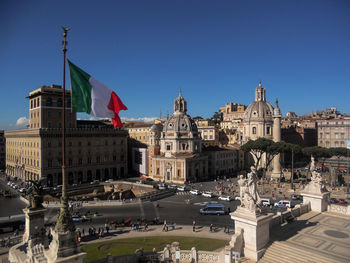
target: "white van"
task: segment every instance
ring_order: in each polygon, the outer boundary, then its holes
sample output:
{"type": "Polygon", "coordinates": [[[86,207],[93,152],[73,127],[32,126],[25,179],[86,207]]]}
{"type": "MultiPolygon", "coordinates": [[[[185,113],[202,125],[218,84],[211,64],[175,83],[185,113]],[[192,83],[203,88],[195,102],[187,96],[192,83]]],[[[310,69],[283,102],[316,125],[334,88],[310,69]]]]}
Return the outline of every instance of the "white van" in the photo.
{"type": "Polygon", "coordinates": [[[267,206],[268,207],[272,204],[270,199],[268,198],[261,198],[261,201],[262,205],[267,206]]]}
{"type": "Polygon", "coordinates": [[[290,208],[291,206],[291,202],[288,200],[280,200],[279,202],[274,204],[275,207],[286,207],[290,208]]]}

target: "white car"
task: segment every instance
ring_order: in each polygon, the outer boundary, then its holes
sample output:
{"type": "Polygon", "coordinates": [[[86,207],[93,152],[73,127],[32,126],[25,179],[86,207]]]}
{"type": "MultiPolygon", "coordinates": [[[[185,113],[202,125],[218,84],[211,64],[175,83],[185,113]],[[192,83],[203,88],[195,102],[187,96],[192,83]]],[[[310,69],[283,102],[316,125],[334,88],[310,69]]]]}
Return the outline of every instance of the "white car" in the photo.
{"type": "Polygon", "coordinates": [[[231,196],[227,196],[221,195],[223,196],[219,196],[218,199],[220,200],[227,201],[231,201],[232,200],[231,196]]]}
{"type": "Polygon", "coordinates": [[[213,196],[212,192],[204,192],[202,195],[202,196],[212,198],[213,196]]]}
{"type": "Polygon", "coordinates": [[[235,198],[236,202],[237,200],[240,201],[240,196],[236,196],[235,198]]]}
{"type": "Polygon", "coordinates": [[[200,193],[199,190],[193,189],[191,191],[190,189],[190,194],[197,195],[201,194],[200,193]]]}
{"type": "Polygon", "coordinates": [[[186,191],[186,187],[184,186],[180,186],[176,188],[178,189],[176,190],[181,191],[186,191]]]}

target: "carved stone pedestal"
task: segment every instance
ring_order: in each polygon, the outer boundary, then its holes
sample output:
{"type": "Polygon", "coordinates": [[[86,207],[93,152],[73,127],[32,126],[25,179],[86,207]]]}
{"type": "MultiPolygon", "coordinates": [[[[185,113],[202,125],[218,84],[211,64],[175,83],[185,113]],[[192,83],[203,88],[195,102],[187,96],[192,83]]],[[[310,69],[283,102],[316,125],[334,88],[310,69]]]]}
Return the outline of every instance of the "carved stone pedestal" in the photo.
{"type": "Polygon", "coordinates": [[[265,247],[269,241],[269,223],[272,217],[272,214],[258,214],[251,211],[245,208],[237,207],[237,210],[231,213],[231,217],[235,222],[235,232],[238,233],[243,228],[243,243],[244,245],[243,250],[244,256],[250,259],[257,261],[261,258],[265,251],[265,247]]]}
{"type": "Polygon", "coordinates": [[[87,253],[81,251],[80,247],[77,241],[77,236],[75,232],[70,231],[64,232],[54,230],[56,229],[51,229],[52,239],[49,249],[44,252],[46,258],[48,263],[61,262],[69,262],[82,263],[87,253]]]}
{"type": "Polygon", "coordinates": [[[322,212],[326,211],[328,207],[328,203],[330,195],[330,192],[314,193],[306,192],[302,192],[301,194],[303,197],[303,204],[310,203],[310,207],[311,211],[322,212]]]}
{"type": "Polygon", "coordinates": [[[45,233],[44,222],[44,217],[46,209],[44,208],[24,208],[23,211],[25,215],[25,231],[23,237],[23,242],[27,243],[30,239],[31,241],[32,246],[33,246],[40,243],[44,243],[44,239],[46,239],[45,233]]]}

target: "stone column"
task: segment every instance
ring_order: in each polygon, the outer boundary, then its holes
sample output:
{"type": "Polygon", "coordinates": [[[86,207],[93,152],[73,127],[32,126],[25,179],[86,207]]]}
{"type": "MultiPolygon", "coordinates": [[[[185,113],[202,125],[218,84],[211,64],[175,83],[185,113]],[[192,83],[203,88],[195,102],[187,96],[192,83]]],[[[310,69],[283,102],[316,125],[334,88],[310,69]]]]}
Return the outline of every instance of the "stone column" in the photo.
{"type": "MultiPolygon", "coordinates": [[[[281,123],[280,125],[281,120],[281,116],[280,111],[278,106],[278,102],[276,102],[276,107],[274,111],[273,122],[273,141],[276,142],[280,142],[281,140],[281,123]]],[[[280,154],[279,154],[275,156],[273,160],[273,167],[272,178],[277,179],[279,179],[281,174],[280,158],[280,154]]]]}

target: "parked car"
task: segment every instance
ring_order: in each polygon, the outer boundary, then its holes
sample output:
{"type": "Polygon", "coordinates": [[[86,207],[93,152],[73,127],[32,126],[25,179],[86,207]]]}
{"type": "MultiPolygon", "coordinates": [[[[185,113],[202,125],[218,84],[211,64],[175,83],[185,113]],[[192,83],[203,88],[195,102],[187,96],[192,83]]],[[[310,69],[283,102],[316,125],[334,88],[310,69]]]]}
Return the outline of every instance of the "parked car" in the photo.
{"type": "Polygon", "coordinates": [[[99,181],[99,180],[95,180],[89,183],[92,185],[101,183],[99,181]]]}
{"type": "Polygon", "coordinates": [[[178,188],[177,185],[170,185],[169,184],[168,189],[177,189],[178,188]]]}
{"type": "Polygon", "coordinates": [[[226,209],[224,204],[217,203],[215,204],[207,204],[204,208],[200,209],[200,213],[203,215],[213,214],[218,215],[223,215],[227,214],[228,211],[226,209]]]}
{"type": "Polygon", "coordinates": [[[290,208],[291,206],[291,202],[288,200],[281,200],[273,205],[276,207],[286,207],[290,208]]]}
{"type": "Polygon", "coordinates": [[[158,189],[163,190],[167,188],[167,185],[165,183],[161,183],[159,184],[158,185],[158,189]]]}
{"type": "Polygon", "coordinates": [[[331,204],[335,204],[339,202],[338,201],[336,198],[330,198],[330,202],[331,204]]]}
{"type": "Polygon", "coordinates": [[[187,190],[186,186],[180,186],[176,188],[178,189],[176,190],[181,191],[186,191],[187,190]]]}
{"type": "Polygon", "coordinates": [[[220,200],[226,201],[230,201],[233,199],[231,198],[233,197],[229,196],[222,195],[217,198],[220,200]]]}
{"type": "Polygon", "coordinates": [[[266,206],[270,206],[272,204],[270,199],[268,198],[261,198],[261,201],[262,205],[266,206]]]}
{"type": "Polygon", "coordinates": [[[84,218],[80,216],[76,215],[73,215],[72,217],[72,221],[75,222],[83,222],[84,220],[84,218]]]}
{"type": "Polygon", "coordinates": [[[347,204],[347,200],[346,202],[345,200],[341,198],[341,199],[338,200],[338,203],[341,204],[347,204]]]}
{"type": "Polygon", "coordinates": [[[203,193],[202,192],[202,196],[212,198],[213,197],[213,193],[208,191],[203,193]]]}
{"type": "Polygon", "coordinates": [[[193,189],[191,191],[190,189],[190,194],[197,195],[201,194],[200,193],[199,190],[193,189]]]}

